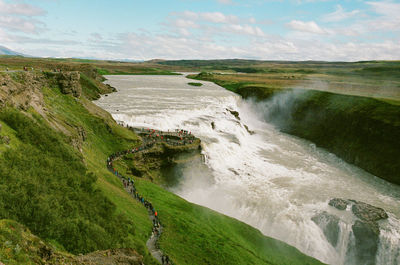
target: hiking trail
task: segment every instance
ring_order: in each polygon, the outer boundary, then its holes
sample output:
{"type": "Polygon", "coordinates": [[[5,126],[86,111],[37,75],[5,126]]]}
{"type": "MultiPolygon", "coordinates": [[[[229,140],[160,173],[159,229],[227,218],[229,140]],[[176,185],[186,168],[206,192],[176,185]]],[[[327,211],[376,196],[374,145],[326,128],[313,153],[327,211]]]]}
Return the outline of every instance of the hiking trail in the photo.
{"type": "Polygon", "coordinates": [[[113,161],[114,161],[128,154],[134,154],[145,151],[152,148],[157,143],[163,142],[169,145],[178,146],[183,146],[188,144],[192,144],[195,138],[190,132],[182,130],[175,130],[175,132],[163,132],[151,129],[140,129],[129,127],[128,128],[142,137],[143,143],[140,147],[133,148],[128,150],[118,152],[111,155],[107,158],[107,169],[120,179],[124,186],[125,190],[143,205],[148,211],[149,218],[153,224],[153,230],[149,239],[147,240],[146,245],[151,255],[163,265],[172,265],[173,263],[168,256],[159,248],[158,243],[163,231],[163,227],[161,223],[157,212],[152,203],[143,198],[137,191],[133,178],[128,178],[119,173],[113,166],[113,161]]]}

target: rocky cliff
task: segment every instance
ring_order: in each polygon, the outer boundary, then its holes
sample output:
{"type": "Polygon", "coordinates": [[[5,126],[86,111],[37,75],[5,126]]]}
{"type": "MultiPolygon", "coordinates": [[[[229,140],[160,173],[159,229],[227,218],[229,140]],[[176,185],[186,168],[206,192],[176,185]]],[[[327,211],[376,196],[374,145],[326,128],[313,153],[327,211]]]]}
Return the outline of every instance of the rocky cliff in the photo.
{"type": "MultiPolygon", "coordinates": [[[[347,248],[346,259],[346,263],[353,264],[366,264],[370,265],[375,264],[376,255],[378,250],[380,230],[379,222],[388,218],[387,213],[382,209],[359,201],[336,198],[329,200],[329,205],[341,211],[350,211],[354,218],[354,222],[350,224],[351,226],[350,246],[347,248]]],[[[341,220],[335,214],[324,211],[315,215],[312,219],[322,230],[326,238],[334,248],[338,247],[338,241],[342,233],[346,233],[346,231],[342,231],[340,224],[341,220]]]]}

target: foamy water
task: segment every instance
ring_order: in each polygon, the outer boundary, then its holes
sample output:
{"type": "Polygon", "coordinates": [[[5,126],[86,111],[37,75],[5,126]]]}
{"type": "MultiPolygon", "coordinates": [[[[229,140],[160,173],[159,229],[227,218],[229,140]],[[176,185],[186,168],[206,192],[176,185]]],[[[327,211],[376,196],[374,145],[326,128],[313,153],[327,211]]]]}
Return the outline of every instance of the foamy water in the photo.
{"type": "Polygon", "coordinates": [[[331,264],[352,264],[351,260],[346,259],[346,252],[352,241],[351,226],[355,218],[346,211],[339,212],[326,204],[334,197],[359,200],[384,209],[389,213],[390,218],[380,223],[381,228],[380,243],[376,260],[376,264],[400,264],[400,187],[386,182],[342,161],[335,156],[316,147],[312,143],[281,133],[263,121],[259,108],[253,104],[242,100],[236,95],[212,83],[204,82],[202,87],[193,87],[186,84],[191,81],[182,76],[108,76],[108,83],[117,88],[118,92],[102,98],[95,103],[111,113],[116,120],[137,127],[148,127],[162,130],[187,129],[202,139],[203,153],[206,159],[207,171],[201,170],[194,166],[185,168],[183,181],[173,191],[187,200],[210,208],[243,221],[261,230],[265,235],[280,239],[296,247],[303,252],[331,264]],[[325,210],[341,217],[339,242],[335,249],[326,239],[321,229],[311,219],[315,214],[325,210]],[[240,120],[235,118],[227,109],[239,112],[240,120]],[[246,129],[245,125],[256,134],[251,135],[246,129]],[[216,126],[213,130],[211,122],[216,126]]]}

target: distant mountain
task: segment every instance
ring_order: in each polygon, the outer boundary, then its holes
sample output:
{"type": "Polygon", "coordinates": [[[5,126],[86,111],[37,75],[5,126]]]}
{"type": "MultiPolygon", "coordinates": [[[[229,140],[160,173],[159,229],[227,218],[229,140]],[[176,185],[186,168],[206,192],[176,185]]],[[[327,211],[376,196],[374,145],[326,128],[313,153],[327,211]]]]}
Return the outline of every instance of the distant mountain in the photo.
{"type": "Polygon", "coordinates": [[[25,56],[24,54],[16,52],[5,47],[0,45],[0,55],[10,55],[21,56],[25,56]]]}

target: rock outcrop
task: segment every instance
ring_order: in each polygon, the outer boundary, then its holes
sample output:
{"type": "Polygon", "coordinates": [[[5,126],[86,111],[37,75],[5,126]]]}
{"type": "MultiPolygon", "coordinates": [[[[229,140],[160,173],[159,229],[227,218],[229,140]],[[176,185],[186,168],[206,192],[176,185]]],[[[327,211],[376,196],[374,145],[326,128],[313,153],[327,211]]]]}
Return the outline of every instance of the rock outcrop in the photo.
{"type": "Polygon", "coordinates": [[[375,264],[375,257],[378,250],[380,229],[379,228],[378,221],[383,220],[388,218],[387,213],[382,209],[365,203],[352,200],[348,200],[349,203],[352,203],[351,210],[354,215],[358,218],[352,226],[352,229],[355,241],[355,249],[348,249],[360,264],[375,264]]]}
{"type": "MultiPolygon", "coordinates": [[[[350,211],[356,219],[351,228],[353,237],[353,241],[349,244],[346,255],[346,259],[356,264],[375,264],[375,259],[378,248],[380,231],[378,221],[384,220],[388,218],[387,213],[382,209],[360,201],[335,198],[329,201],[329,205],[341,211],[350,211]]],[[[322,230],[327,240],[336,248],[341,233],[339,224],[341,220],[335,215],[325,211],[312,217],[312,219],[322,230]]]]}
{"type": "Polygon", "coordinates": [[[7,136],[0,136],[0,143],[5,143],[3,144],[9,145],[10,143],[10,138],[7,136]]]}
{"type": "Polygon", "coordinates": [[[357,216],[360,219],[366,222],[376,222],[380,220],[387,219],[388,217],[387,213],[381,208],[376,207],[365,203],[352,200],[349,201],[353,202],[352,209],[353,214],[357,216]]]}
{"type": "Polygon", "coordinates": [[[27,72],[17,72],[9,74],[0,74],[0,107],[3,107],[7,105],[15,107],[26,111],[30,107],[32,107],[41,114],[44,106],[43,95],[42,97],[41,88],[44,81],[42,76],[27,72]]]}
{"type": "Polygon", "coordinates": [[[80,73],[76,71],[72,71],[74,72],[64,72],[59,74],[57,79],[62,93],[67,94],[71,94],[75,97],[80,97],[82,93],[82,88],[80,82],[80,73]]]}
{"type": "Polygon", "coordinates": [[[94,252],[83,256],[79,256],[74,259],[81,264],[93,264],[114,265],[118,264],[135,265],[143,265],[143,257],[137,253],[138,252],[132,249],[126,248],[124,249],[115,249],[99,251],[94,252]]]}
{"type": "Polygon", "coordinates": [[[225,110],[229,111],[237,120],[240,120],[239,112],[233,110],[227,109],[225,110]]]}
{"type": "Polygon", "coordinates": [[[340,232],[339,222],[339,218],[337,216],[330,214],[325,211],[321,213],[320,213],[313,217],[312,218],[312,219],[322,230],[326,238],[330,243],[332,246],[336,247],[337,245],[338,240],[340,232]]]}
{"type": "Polygon", "coordinates": [[[255,134],[255,132],[250,130],[247,125],[243,124],[245,125],[243,125],[247,132],[251,135],[255,134]]]}
{"type": "Polygon", "coordinates": [[[347,206],[349,205],[349,201],[343,199],[335,198],[333,199],[331,199],[328,204],[331,206],[332,206],[338,209],[339,210],[346,210],[347,206]]]}
{"type": "Polygon", "coordinates": [[[378,248],[379,242],[379,228],[373,226],[363,221],[358,220],[353,224],[352,229],[353,233],[355,242],[354,243],[354,249],[350,248],[347,251],[347,256],[351,257],[351,260],[355,260],[358,262],[355,264],[363,264],[370,265],[375,264],[375,259],[378,248]]]}
{"type": "Polygon", "coordinates": [[[116,88],[108,84],[105,84],[105,87],[110,91],[115,92],[118,90],[116,88]]]}
{"type": "Polygon", "coordinates": [[[215,129],[215,122],[211,122],[211,126],[214,131],[215,129]]]}
{"type": "Polygon", "coordinates": [[[83,127],[79,127],[77,128],[79,139],[83,142],[85,142],[87,137],[86,134],[86,132],[84,128],[83,127]]]}

